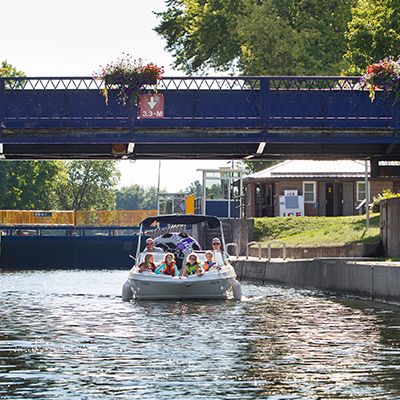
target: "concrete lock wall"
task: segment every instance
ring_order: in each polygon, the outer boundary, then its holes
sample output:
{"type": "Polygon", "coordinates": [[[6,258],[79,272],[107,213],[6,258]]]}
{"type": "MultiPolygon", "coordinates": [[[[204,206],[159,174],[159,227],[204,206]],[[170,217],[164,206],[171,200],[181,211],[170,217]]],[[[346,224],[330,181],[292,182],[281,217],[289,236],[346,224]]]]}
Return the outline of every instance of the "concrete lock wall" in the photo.
{"type": "Polygon", "coordinates": [[[106,236],[70,237],[30,236],[2,236],[1,239],[0,269],[49,269],[53,268],[66,269],[99,269],[103,268],[124,269],[129,269],[132,265],[132,259],[128,256],[131,254],[135,255],[138,237],[135,234],[130,236],[106,236]]]}
{"type": "Polygon", "coordinates": [[[392,198],[388,199],[382,200],[380,204],[381,212],[380,220],[381,238],[383,246],[384,255],[388,257],[400,257],[400,198],[392,198]]]}
{"type": "Polygon", "coordinates": [[[239,280],[248,280],[262,283],[267,282],[283,284],[294,287],[319,289],[342,294],[357,296],[370,299],[391,302],[400,302],[400,263],[396,265],[382,262],[372,262],[362,261],[309,259],[311,260],[268,261],[262,260],[239,260],[233,263],[239,280]]]}

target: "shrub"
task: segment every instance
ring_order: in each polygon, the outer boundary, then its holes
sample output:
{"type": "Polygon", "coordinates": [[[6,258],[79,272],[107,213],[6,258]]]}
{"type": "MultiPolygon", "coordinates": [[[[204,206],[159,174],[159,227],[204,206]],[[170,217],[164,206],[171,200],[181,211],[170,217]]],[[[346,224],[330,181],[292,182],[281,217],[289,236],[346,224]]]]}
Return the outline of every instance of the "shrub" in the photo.
{"type": "Polygon", "coordinates": [[[395,193],[393,192],[389,189],[385,190],[384,190],[382,194],[381,193],[377,195],[377,196],[373,198],[372,208],[372,212],[380,212],[380,201],[385,199],[392,198],[400,197],[400,193],[395,193]]]}

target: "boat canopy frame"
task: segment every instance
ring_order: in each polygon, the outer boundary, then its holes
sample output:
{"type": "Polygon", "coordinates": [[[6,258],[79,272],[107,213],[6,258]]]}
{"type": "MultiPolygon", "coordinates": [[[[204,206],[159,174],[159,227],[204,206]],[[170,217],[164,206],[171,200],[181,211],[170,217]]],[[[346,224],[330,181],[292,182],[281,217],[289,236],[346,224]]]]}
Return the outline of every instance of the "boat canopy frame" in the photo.
{"type": "Polygon", "coordinates": [[[143,225],[144,228],[148,228],[154,223],[168,224],[181,225],[189,225],[198,224],[202,222],[207,222],[210,228],[216,228],[221,226],[221,222],[219,218],[215,216],[205,215],[187,214],[183,215],[179,214],[171,214],[169,215],[164,215],[154,216],[148,217],[142,221],[141,221],[140,225],[143,225]]]}
{"type": "Polygon", "coordinates": [[[209,215],[185,214],[186,215],[174,214],[168,215],[163,215],[148,217],[141,221],[140,226],[138,243],[137,246],[136,257],[137,259],[140,251],[141,243],[141,239],[145,228],[150,228],[152,224],[157,223],[161,224],[178,225],[193,225],[205,222],[207,223],[210,229],[220,228],[222,245],[224,250],[226,248],[224,234],[221,220],[218,217],[209,215]]]}

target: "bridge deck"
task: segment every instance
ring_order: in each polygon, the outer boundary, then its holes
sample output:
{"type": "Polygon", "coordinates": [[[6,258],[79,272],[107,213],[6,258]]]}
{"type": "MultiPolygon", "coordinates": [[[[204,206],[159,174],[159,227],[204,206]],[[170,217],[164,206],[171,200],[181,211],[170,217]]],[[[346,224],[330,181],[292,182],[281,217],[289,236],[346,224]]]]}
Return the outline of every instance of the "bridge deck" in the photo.
{"type": "Polygon", "coordinates": [[[312,157],[316,158],[363,157],[386,155],[399,156],[400,150],[397,145],[397,134],[399,122],[399,107],[394,105],[379,92],[374,104],[369,100],[368,93],[356,77],[280,77],[166,78],[158,84],[158,93],[163,94],[165,106],[164,119],[141,119],[137,107],[118,105],[115,91],[111,91],[108,106],[101,94],[102,82],[87,78],[46,78],[0,78],[0,153],[7,158],[180,158],[225,158],[260,157],[269,158],[312,157]],[[267,143],[262,152],[259,143],[267,143]]]}

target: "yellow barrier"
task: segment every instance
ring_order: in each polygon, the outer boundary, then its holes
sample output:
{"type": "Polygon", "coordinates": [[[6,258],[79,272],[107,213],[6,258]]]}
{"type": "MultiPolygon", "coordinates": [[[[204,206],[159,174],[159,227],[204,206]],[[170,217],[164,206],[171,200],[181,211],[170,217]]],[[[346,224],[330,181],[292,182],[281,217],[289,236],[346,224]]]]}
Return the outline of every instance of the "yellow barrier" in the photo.
{"type": "Polygon", "coordinates": [[[102,211],[98,210],[92,211],[76,211],[76,226],[138,226],[141,221],[147,217],[157,215],[157,210],[106,210],[102,211]]]}
{"type": "Polygon", "coordinates": [[[77,211],[74,217],[74,211],[60,211],[38,210],[23,211],[21,210],[0,210],[0,225],[48,225],[91,226],[97,227],[100,226],[138,226],[141,220],[149,216],[153,216],[157,215],[157,210],[105,210],[83,211],[77,211]]]}
{"type": "Polygon", "coordinates": [[[29,211],[13,210],[2,210],[0,213],[0,224],[3,225],[74,225],[74,218],[73,211],[60,211],[38,210],[29,211]]]}

